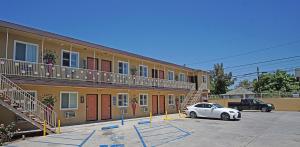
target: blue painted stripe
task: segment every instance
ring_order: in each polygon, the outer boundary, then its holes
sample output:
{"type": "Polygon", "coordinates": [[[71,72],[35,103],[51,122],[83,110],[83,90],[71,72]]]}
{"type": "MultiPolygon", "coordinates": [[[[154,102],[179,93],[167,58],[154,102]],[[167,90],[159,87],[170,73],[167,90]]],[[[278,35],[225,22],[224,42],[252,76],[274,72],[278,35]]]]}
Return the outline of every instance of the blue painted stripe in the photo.
{"type": "Polygon", "coordinates": [[[150,121],[139,121],[138,124],[146,124],[150,123],[150,121]]]}
{"type": "Polygon", "coordinates": [[[77,146],[81,147],[86,143],[95,132],[95,129],[87,138],[83,140],[83,142],[79,145],[77,146]]]}
{"type": "Polygon", "coordinates": [[[175,128],[176,128],[181,131],[188,134],[189,136],[191,133],[180,128],[171,124],[168,124],[174,127],[175,128]]]}
{"type": "Polygon", "coordinates": [[[142,143],[143,147],[147,147],[143,139],[143,138],[135,125],[134,126],[134,127],[142,143]]]}
{"type": "Polygon", "coordinates": [[[113,144],[109,147],[125,147],[125,145],[123,144],[113,144]]]}
{"type": "Polygon", "coordinates": [[[101,145],[98,147],[109,147],[109,145],[101,145]]]}
{"type": "Polygon", "coordinates": [[[79,146],[76,144],[71,144],[59,143],[55,142],[43,141],[36,141],[28,140],[31,142],[43,143],[48,144],[62,145],[75,146],[79,146]]]}
{"type": "Polygon", "coordinates": [[[106,130],[116,128],[120,127],[117,125],[112,125],[110,126],[102,127],[101,130],[106,130]]]}

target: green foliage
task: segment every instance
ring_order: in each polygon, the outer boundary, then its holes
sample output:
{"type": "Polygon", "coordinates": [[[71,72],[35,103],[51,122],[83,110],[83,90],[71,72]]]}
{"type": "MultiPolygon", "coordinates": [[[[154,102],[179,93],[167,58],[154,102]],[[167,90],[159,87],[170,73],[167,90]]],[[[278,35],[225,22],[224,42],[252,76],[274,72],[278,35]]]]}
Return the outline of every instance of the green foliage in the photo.
{"type": "Polygon", "coordinates": [[[223,64],[222,63],[220,64],[216,64],[214,65],[214,69],[210,74],[211,84],[211,93],[214,94],[223,94],[227,92],[228,91],[228,87],[234,84],[234,80],[232,78],[232,74],[231,72],[227,73],[224,72],[223,64]]]}
{"type": "Polygon", "coordinates": [[[247,79],[240,81],[240,82],[237,87],[242,87],[247,89],[251,88],[252,83],[248,80],[247,79]]]}
{"type": "Polygon", "coordinates": [[[138,68],[132,67],[134,68],[130,68],[130,71],[131,75],[136,75],[138,70],[136,69],[138,68]]]}
{"type": "Polygon", "coordinates": [[[262,92],[272,92],[276,91],[285,92],[291,92],[298,91],[300,90],[300,86],[299,82],[297,82],[294,76],[290,74],[286,73],[288,72],[278,70],[275,73],[271,73],[263,74],[259,76],[259,80],[256,79],[253,81],[254,91],[259,93],[262,92]]]}
{"type": "Polygon", "coordinates": [[[44,53],[43,59],[45,64],[55,64],[56,62],[57,56],[55,51],[50,50],[46,50],[45,55],[44,53]]]}
{"type": "Polygon", "coordinates": [[[52,95],[45,95],[43,98],[42,103],[46,105],[47,106],[54,106],[55,101],[56,103],[56,98],[52,95]]]}
{"type": "Polygon", "coordinates": [[[11,141],[12,137],[14,136],[17,131],[15,128],[15,124],[13,121],[11,124],[4,126],[6,125],[2,124],[0,126],[0,146],[2,146],[4,142],[8,142],[11,141]]]}

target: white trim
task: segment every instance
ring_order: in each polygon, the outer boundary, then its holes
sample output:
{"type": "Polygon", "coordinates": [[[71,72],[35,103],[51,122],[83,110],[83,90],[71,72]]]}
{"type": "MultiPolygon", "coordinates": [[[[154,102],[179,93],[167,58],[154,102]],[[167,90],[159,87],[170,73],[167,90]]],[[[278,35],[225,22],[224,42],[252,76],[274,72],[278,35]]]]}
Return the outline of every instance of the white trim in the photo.
{"type": "Polygon", "coordinates": [[[27,62],[34,63],[38,63],[39,49],[39,45],[37,44],[32,43],[28,42],[21,41],[17,40],[14,40],[14,46],[13,53],[14,51],[13,55],[13,59],[16,61],[23,61],[21,60],[17,60],[15,59],[16,55],[16,43],[21,43],[27,45],[31,45],[36,46],[36,50],[37,48],[36,53],[36,61],[35,62],[31,62],[26,60],[27,47],[26,45],[25,58],[26,63],[27,62]]]}
{"type": "Polygon", "coordinates": [[[140,71],[141,73],[140,68],[141,67],[146,67],[147,69],[147,76],[146,77],[149,77],[149,70],[148,66],[143,64],[139,64],[139,76],[145,77],[144,75],[140,75],[140,71]]]}
{"type": "MultiPolygon", "coordinates": [[[[60,91],[60,110],[77,110],[78,108],[78,92],[70,91],[60,91]],[[62,93],[69,93],[67,94],[76,93],[77,95],[76,99],[77,103],[77,107],[75,108],[62,108],[62,93]]],[[[70,95],[69,98],[70,99],[70,95]]],[[[70,100],[68,101],[70,102],[70,100]]]]}
{"type": "MultiPolygon", "coordinates": [[[[127,93],[117,93],[117,106],[120,108],[127,108],[129,105],[129,94],[127,93]],[[127,106],[119,106],[119,95],[127,95],[127,106]]],[[[124,101],[123,102],[124,104],[124,101]]]]}
{"type": "Polygon", "coordinates": [[[71,51],[63,49],[61,51],[61,66],[64,67],[75,68],[79,68],[80,67],[79,63],[80,57],[80,53],[75,51],[71,51]],[[71,53],[77,53],[78,55],[78,62],[77,60],[78,67],[72,67],[71,64],[71,53]],[[69,66],[63,66],[63,52],[69,52],[70,53],[69,66]]]}
{"type": "Polygon", "coordinates": [[[183,75],[184,80],[183,78],[182,82],[186,81],[186,75],[184,73],[180,72],[178,76],[179,76],[178,79],[178,81],[181,81],[180,76],[181,75],[183,75]]]}
{"type": "Polygon", "coordinates": [[[138,102],[140,106],[148,106],[149,97],[147,93],[139,93],[139,101],[138,102]],[[142,94],[143,96],[146,95],[146,101],[147,105],[141,105],[140,102],[140,98],[142,97],[140,97],[142,94]]]}
{"type": "Polygon", "coordinates": [[[6,52],[5,56],[7,60],[8,54],[8,36],[9,38],[8,33],[8,29],[6,29],[6,49],[5,47],[6,51],[6,52]]]}
{"type": "Polygon", "coordinates": [[[175,81],[175,75],[174,71],[170,70],[168,70],[168,80],[171,81],[175,81]],[[173,73],[173,80],[170,80],[169,77],[169,72],[173,73]]]}
{"type": "MultiPolygon", "coordinates": [[[[130,75],[131,74],[130,71],[130,65],[128,61],[126,61],[118,60],[118,66],[117,64],[118,69],[117,73],[125,75],[130,75]],[[119,73],[119,63],[127,63],[128,65],[127,73],[129,74],[119,73]]],[[[123,68],[124,70],[124,67],[123,68]]]]}
{"type": "Polygon", "coordinates": [[[168,94],[168,105],[175,105],[176,101],[175,103],[175,98],[174,94],[168,94]],[[172,104],[169,103],[169,96],[173,96],[172,97],[174,103],[172,104]]]}

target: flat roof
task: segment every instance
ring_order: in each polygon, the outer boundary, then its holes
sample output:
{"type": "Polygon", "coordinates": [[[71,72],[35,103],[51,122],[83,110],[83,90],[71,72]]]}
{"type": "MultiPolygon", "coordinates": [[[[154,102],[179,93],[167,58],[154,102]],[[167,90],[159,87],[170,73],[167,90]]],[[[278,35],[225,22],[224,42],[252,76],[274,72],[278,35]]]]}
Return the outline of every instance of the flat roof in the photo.
{"type": "Polygon", "coordinates": [[[94,48],[99,49],[110,52],[121,54],[129,56],[138,58],[142,58],[142,59],[154,62],[158,62],[162,64],[166,64],[172,66],[174,66],[188,70],[199,71],[204,72],[208,72],[199,69],[195,69],[188,67],[172,63],[161,60],[156,59],[132,53],[118,49],[113,48],[97,44],[69,37],[61,35],[54,33],[49,32],[38,29],[17,24],[1,20],[0,21],[0,26],[3,27],[16,30],[25,32],[35,34],[46,37],[51,38],[56,38],[56,39],[81,45],[91,47],[89,48],[94,48]]]}

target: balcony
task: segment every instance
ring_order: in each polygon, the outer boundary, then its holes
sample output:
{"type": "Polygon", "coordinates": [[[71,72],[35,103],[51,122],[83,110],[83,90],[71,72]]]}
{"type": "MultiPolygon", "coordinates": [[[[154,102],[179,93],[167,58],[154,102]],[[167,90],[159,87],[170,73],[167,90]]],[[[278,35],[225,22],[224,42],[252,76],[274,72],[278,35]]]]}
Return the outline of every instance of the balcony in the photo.
{"type": "Polygon", "coordinates": [[[39,63],[34,63],[0,58],[0,73],[11,76],[18,76],[31,77],[53,79],[73,80],[82,81],[100,83],[120,84],[124,85],[133,86],[143,86],[165,88],[184,89],[195,90],[195,83],[186,82],[180,81],[171,81],[163,79],[160,79],[145,77],[131,75],[127,75],[116,73],[99,71],[97,70],[93,70],[78,68],[73,68],[56,65],[39,63]]]}

